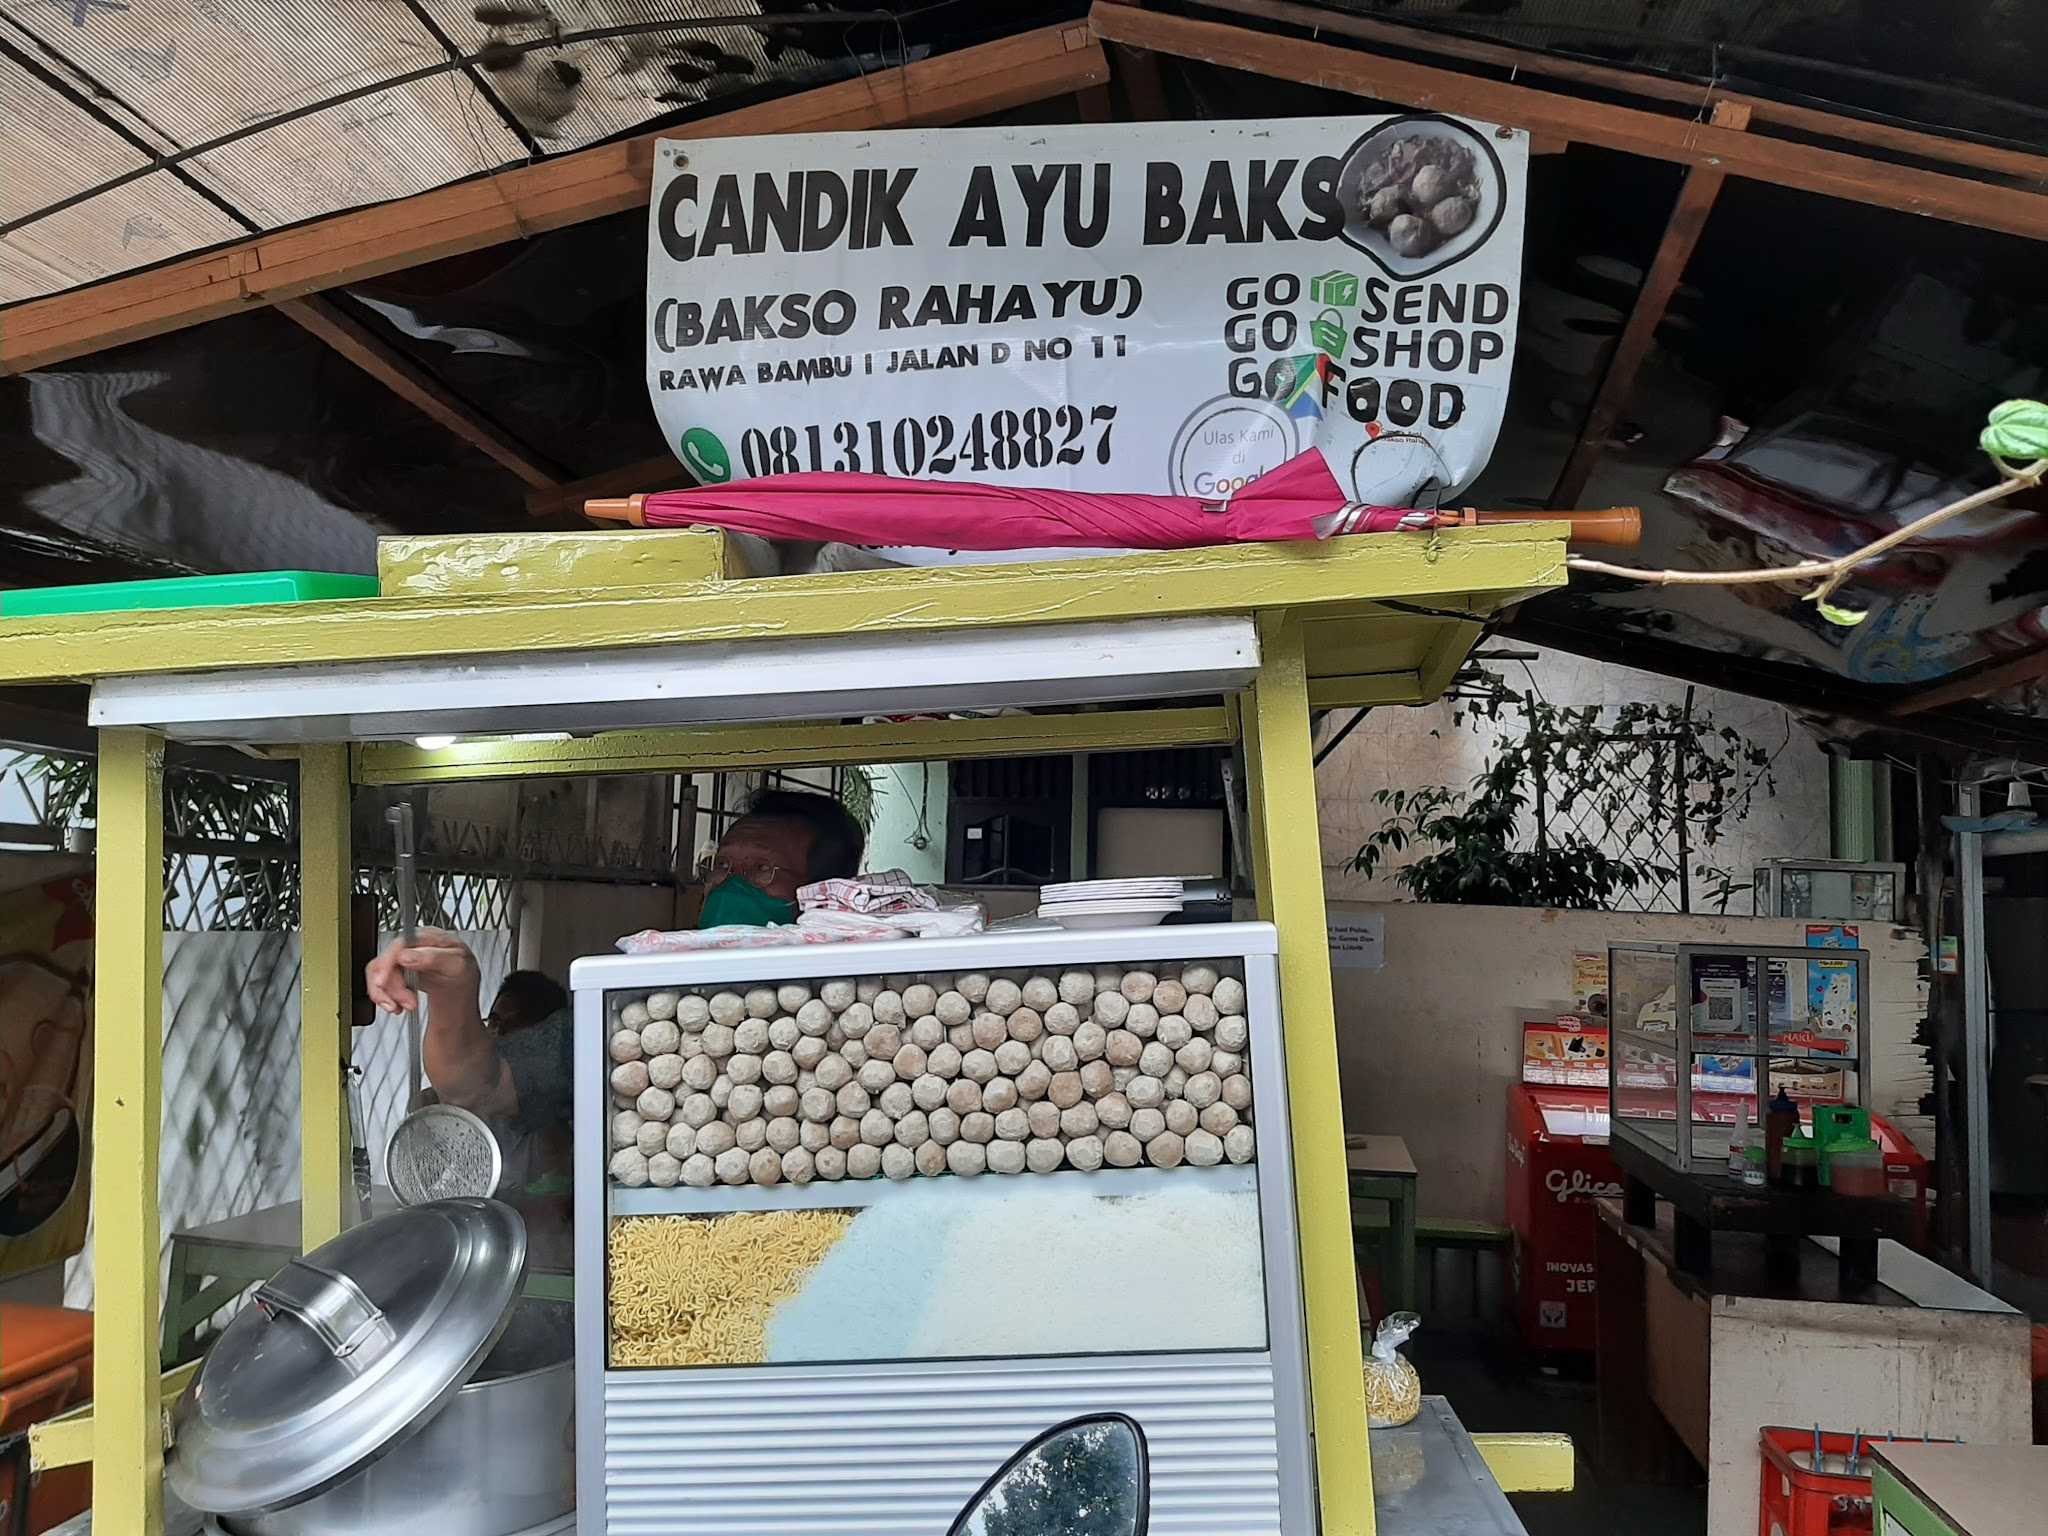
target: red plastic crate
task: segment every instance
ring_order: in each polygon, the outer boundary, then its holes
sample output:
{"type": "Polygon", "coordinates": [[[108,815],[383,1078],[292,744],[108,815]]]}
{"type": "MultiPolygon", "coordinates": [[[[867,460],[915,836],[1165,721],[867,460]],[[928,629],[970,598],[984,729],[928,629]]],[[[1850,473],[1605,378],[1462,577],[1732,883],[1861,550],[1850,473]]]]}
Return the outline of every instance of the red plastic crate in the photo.
{"type": "MultiPolygon", "coordinates": [[[[1794,1460],[1795,1451],[1811,1455],[1815,1438],[1813,1429],[1769,1426],[1760,1429],[1761,1462],[1759,1536],[1868,1536],[1872,1529],[1872,1487],[1869,1475],[1816,1471],[1794,1460]]],[[[1859,1451],[1867,1458],[1873,1445],[1885,1443],[1886,1436],[1823,1431],[1820,1437],[1823,1454],[1846,1458],[1859,1451]]],[[[1918,1441],[1920,1437],[1892,1436],[1892,1442],[1918,1441]]]]}

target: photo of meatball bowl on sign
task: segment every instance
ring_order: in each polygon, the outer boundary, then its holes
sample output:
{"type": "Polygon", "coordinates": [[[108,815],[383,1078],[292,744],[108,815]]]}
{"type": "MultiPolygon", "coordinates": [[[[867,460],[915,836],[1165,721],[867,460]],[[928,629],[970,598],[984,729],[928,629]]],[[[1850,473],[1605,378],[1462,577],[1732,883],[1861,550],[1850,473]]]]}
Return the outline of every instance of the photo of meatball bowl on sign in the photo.
{"type": "Polygon", "coordinates": [[[1338,197],[1348,216],[1342,238],[1375,259],[1391,277],[1404,280],[1430,276],[1481,247],[1499,226],[1504,212],[1505,179],[1498,156],[1482,134],[1466,123],[1433,114],[1409,114],[1391,118],[1362,136],[1347,153],[1338,180],[1338,197]]]}

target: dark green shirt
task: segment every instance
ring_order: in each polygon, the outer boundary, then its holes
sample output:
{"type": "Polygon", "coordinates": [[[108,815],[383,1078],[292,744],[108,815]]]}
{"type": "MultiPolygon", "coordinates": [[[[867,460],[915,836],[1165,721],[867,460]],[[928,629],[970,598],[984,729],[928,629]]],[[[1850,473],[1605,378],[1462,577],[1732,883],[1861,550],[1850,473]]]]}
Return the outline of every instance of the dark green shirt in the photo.
{"type": "Polygon", "coordinates": [[[509,1067],[518,1102],[514,1123],[523,1131],[540,1132],[555,1128],[570,1129],[573,1100],[573,1014],[566,1006],[529,1027],[495,1037],[500,1058],[509,1067]]]}

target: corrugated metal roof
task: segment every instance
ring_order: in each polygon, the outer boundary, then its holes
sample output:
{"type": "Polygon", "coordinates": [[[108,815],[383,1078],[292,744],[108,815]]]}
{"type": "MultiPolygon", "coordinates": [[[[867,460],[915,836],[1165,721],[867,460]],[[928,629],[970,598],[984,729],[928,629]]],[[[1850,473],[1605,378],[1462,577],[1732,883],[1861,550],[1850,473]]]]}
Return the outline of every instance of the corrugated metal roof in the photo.
{"type": "MultiPolygon", "coordinates": [[[[244,226],[167,173],[155,174],[0,236],[0,301],[24,298],[65,288],[238,236],[244,226]]],[[[0,224],[9,223],[113,177],[149,165],[151,156],[107,123],[71,101],[16,62],[0,54],[0,137],[5,143],[5,171],[0,176],[0,224]]]]}
{"type": "MultiPolygon", "coordinates": [[[[631,30],[670,20],[762,15],[757,0],[115,0],[0,0],[0,304],[31,298],[263,230],[401,197],[549,153],[577,148],[732,91],[838,68],[849,44],[846,24],[823,17],[758,29],[740,24],[655,32],[631,30]]],[[[870,55],[895,53],[901,42],[892,25],[869,23],[860,43],[870,55]]]]}

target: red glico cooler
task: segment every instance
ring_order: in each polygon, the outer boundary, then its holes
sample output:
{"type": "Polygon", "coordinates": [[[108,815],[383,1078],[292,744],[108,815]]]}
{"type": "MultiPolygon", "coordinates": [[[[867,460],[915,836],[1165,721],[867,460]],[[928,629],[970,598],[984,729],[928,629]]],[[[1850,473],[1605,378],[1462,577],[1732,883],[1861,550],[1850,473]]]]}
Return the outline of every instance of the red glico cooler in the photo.
{"type": "Polygon", "coordinates": [[[1510,1288],[1516,1321],[1531,1350],[1591,1352],[1595,1347],[1595,1254],[1597,1227],[1594,1199],[1621,1194],[1621,1176],[1607,1147],[1608,1107],[1606,1090],[1520,1083],[1509,1088],[1507,1120],[1507,1219],[1514,1236],[1510,1257],[1510,1288]]]}

